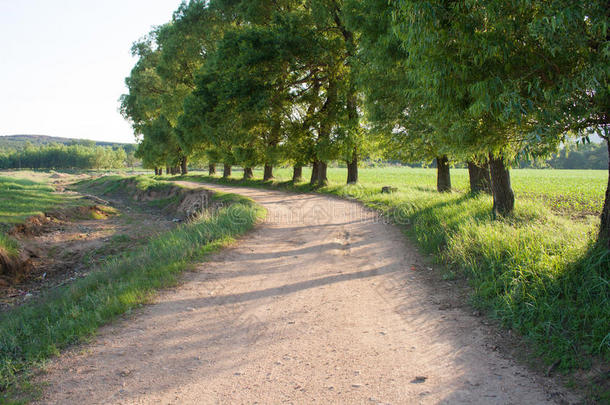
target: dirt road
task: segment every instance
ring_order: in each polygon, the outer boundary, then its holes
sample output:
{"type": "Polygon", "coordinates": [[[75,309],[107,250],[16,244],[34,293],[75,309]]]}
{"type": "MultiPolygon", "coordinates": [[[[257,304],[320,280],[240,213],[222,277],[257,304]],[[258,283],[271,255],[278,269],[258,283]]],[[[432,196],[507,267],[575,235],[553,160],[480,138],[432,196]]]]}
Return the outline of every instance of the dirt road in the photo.
{"type": "Polygon", "coordinates": [[[41,380],[49,382],[41,403],[64,404],[118,403],[122,404],[307,403],[409,404],[413,403],[530,404],[573,402],[574,398],[494,350],[493,331],[464,304],[458,306],[449,283],[430,283],[431,270],[396,226],[386,224],[359,204],[320,195],[297,195],[253,189],[210,186],[251,197],[268,209],[268,219],[233,247],[219,252],[186,276],[183,286],[161,293],[155,303],[102,330],[91,345],[55,360],[41,380]]]}

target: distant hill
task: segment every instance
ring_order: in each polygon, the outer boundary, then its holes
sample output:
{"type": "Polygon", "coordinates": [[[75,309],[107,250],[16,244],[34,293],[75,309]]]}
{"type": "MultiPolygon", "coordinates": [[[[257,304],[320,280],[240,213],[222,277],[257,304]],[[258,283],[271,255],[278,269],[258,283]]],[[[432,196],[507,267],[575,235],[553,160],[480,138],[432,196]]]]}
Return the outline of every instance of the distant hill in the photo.
{"type": "Polygon", "coordinates": [[[117,147],[122,147],[128,150],[136,147],[135,144],[98,141],[93,141],[81,139],[57,137],[45,135],[0,135],[0,149],[19,149],[25,146],[28,142],[36,146],[54,143],[72,144],[77,143],[91,145],[117,147]]]}

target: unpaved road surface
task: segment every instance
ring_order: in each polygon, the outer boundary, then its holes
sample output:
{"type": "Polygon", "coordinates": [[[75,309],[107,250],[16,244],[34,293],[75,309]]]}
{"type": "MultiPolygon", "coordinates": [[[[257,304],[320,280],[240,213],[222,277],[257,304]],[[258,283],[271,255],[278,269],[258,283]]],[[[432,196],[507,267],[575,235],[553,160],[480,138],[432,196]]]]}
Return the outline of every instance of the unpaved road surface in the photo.
{"type": "Polygon", "coordinates": [[[126,404],[305,403],[410,404],[422,403],[471,404],[534,404],[572,402],[577,401],[548,380],[538,377],[494,349],[492,330],[465,305],[453,307],[450,287],[430,284],[429,267],[396,226],[384,224],[376,214],[355,203],[320,195],[305,195],[213,185],[213,188],[249,196],[267,208],[269,218],[232,247],[217,253],[186,276],[182,286],[161,293],[155,303],[102,330],[92,344],[65,354],[51,363],[41,380],[48,382],[41,403],[58,404],[126,404]]]}

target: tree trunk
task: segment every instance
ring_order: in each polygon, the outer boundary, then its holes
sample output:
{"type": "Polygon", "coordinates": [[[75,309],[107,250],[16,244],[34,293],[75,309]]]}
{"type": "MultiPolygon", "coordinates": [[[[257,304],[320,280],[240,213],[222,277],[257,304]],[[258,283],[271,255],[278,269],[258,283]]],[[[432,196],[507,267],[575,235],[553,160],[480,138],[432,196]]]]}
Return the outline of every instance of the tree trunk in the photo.
{"type": "Polygon", "coordinates": [[[252,179],[253,177],[253,172],[252,168],[248,167],[247,167],[243,169],[243,179],[252,179]]]}
{"type": "Polygon", "coordinates": [[[327,175],[327,163],[320,161],[314,161],[312,168],[312,177],[311,175],[310,185],[315,187],[324,185],[328,184],[327,175]]]}
{"type": "Polygon", "coordinates": [[[327,173],[327,163],[322,161],[319,161],[318,163],[317,180],[316,184],[319,186],[323,186],[328,184],[327,173]]]}
{"type": "Polygon", "coordinates": [[[354,184],[358,182],[358,157],[357,150],[355,147],[354,149],[351,162],[347,162],[347,171],[348,169],[347,178],[347,184],[354,184]]]}
{"type": "Polygon", "coordinates": [[[264,175],[263,179],[264,181],[268,181],[274,178],[273,173],[273,166],[271,165],[265,164],[264,169],[264,175]]]}
{"type": "Polygon", "coordinates": [[[295,183],[302,181],[302,166],[298,165],[296,165],[293,167],[293,171],[292,182],[295,183]]]}
{"type": "Polygon", "coordinates": [[[211,163],[208,165],[209,175],[210,176],[212,176],[216,174],[216,165],[215,163],[211,163]]]}
{"type": "Polygon", "coordinates": [[[168,166],[166,166],[166,175],[170,175],[170,167],[168,166]]]}
{"type": "Polygon", "coordinates": [[[608,183],[605,196],[605,200],[602,211],[601,216],[599,239],[601,241],[607,240],[607,246],[610,250],[610,140],[606,139],[607,146],[608,150],[609,160],[609,174],[608,183]]]}
{"type": "Polygon", "coordinates": [[[183,158],[181,161],[181,174],[184,175],[188,174],[187,159],[187,157],[183,157],[183,158]]]}
{"type": "Polygon", "coordinates": [[[471,193],[478,193],[484,192],[487,193],[491,193],[491,181],[490,177],[489,166],[487,163],[483,165],[478,165],[475,163],[471,161],[467,162],[469,175],[471,193]]]}
{"type": "Polygon", "coordinates": [[[451,191],[451,186],[450,169],[448,161],[448,157],[446,155],[436,158],[437,168],[437,192],[447,192],[451,191]]]}
{"type": "Polygon", "coordinates": [[[511,187],[509,170],[505,165],[501,156],[497,158],[490,154],[489,164],[490,170],[491,184],[493,199],[493,210],[494,216],[506,216],[512,213],[514,209],[514,204],[515,200],[513,191],[511,187]]]}
{"type": "Polygon", "coordinates": [[[311,186],[315,186],[318,178],[318,168],[319,170],[318,162],[319,161],[315,160],[312,165],[312,172],[311,176],[310,183],[311,186]]]}
{"type": "Polygon", "coordinates": [[[231,176],[231,165],[228,164],[224,164],[223,169],[223,178],[227,178],[231,176]]]}

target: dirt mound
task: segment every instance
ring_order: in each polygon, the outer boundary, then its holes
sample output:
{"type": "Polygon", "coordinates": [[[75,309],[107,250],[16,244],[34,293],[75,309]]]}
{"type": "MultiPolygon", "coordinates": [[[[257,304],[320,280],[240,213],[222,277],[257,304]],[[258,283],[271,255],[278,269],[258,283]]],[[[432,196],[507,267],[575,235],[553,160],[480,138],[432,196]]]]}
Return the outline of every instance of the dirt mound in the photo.
{"type": "Polygon", "coordinates": [[[58,230],[63,222],[72,220],[93,219],[107,219],[111,214],[109,210],[99,205],[93,205],[91,206],[80,206],[67,208],[30,217],[24,223],[16,225],[9,231],[10,236],[23,237],[39,236],[46,233],[58,230]]]}
{"type": "Polygon", "coordinates": [[[166,204],[161,204],[160,207],[166,214],[183,219],[191,218],[207,210],[215,208],[215,205],[212,199],[213,192],[204,188],[196,189],[186,189],[182,187],[171,185],[166,187],[141,190],[136,188],[135,183],[131,182],[128,186],[134,190],[131,195],[132,199],[138,202],[161,202],[166,199],[166,204]]]}
{"type": "Polygon", "coordinates": [[[38,236],[55,229],[58,225],[59,220],[48,214],[43,214],[30,217],[24,223],[16,225],[9,231],[9,235],[18,237],[23,236],[25,237],[38,236]]]}
{"type": "Polygon", "coordinates": [[[18,282],[25,278],[32,268],[32,262],[31,258],[27,252],[22,252],[17,256],[10,255],[1,248],[0,249],[0,287],[7,286],[12,282],[18,282]]]}
{"type": "Polygon", "coordinates": [[[170,199],[183,196],[185,190],[177,186],[170,185],[162,187],[156,188],[150,188],[143,190],[136,188],[134,184],[130,184],[130,188],[132,185],[134,190],[131,195],[132,199],[139,202],[148,202],[165,199],[170,199]]]}
{"type": "Polygon", "coordinates": [[[84,206],[76,207],[66,213],[66,219],[107,219],[111,214],[108,210],[101,206],[97,205],[90,206],[84,206]]]}
{"type": "Polygon", "coordinates": [[[211,191],[202,189],[194,190],[186,190],[182,189],[184,194],[182,200],[175,210],[176,214],[184,217],[185,218],[191,218],[211,209],[214,209],[216,205],[212,200],[213,193],[211,191]]]}
{"type": "Polygon", "coordinates": [[[34,266],[34,258],[40,257],[35,251],[28,247],[27,241],[32,238],[39,237],[43,235],[63,230],[68,222],[75,220],[92,219],[107,219],[110,214],[106,208],[96,205],[92,206],[86,206],[72,207],[62,210],[47,213],[30,217],[24,223],[16,225],[7,233],[16,238],[22,245],[18,256],[10,255],[0,248],[0,287],[18,283],[26,279],[34,266]]]}

